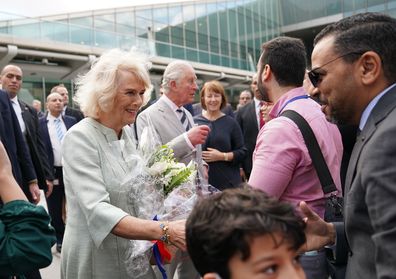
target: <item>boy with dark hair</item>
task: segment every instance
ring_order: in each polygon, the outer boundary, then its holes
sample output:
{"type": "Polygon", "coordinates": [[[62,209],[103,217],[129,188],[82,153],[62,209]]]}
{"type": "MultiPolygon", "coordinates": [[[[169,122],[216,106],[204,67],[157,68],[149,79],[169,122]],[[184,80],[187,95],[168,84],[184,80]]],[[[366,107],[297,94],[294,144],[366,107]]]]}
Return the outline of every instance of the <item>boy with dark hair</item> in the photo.
{"type": "Polygon", "coordinates": [[[270,197],[262,191],[247,187],[242,189],[228,189],[211,197],[199,201],[188,218],[186,226],[186,234],[187,248],[191,258],[197,270],[204,279],[276,278],[298,279],[305,278],[305,274],[298,261],[299,255],[298,250],[305,242],[304,228],[305,224],[301,218],[297,216],[292,206],[278,201],[270,197]]]}

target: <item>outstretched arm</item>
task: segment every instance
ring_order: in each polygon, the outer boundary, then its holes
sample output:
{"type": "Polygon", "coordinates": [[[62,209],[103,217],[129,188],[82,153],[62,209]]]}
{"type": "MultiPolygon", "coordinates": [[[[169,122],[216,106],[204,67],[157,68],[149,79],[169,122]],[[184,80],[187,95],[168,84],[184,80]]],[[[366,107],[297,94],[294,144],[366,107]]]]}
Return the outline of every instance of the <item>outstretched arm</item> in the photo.
{"type": "Polygon", "coordinates": [[[0,197],[4,204],[5,203],[15,200],[27,200],[27,199],[23,192],[15,180],[12,173],[11,163],[10,162],[6,152],[2,143],[0,141],[0,197]]]}

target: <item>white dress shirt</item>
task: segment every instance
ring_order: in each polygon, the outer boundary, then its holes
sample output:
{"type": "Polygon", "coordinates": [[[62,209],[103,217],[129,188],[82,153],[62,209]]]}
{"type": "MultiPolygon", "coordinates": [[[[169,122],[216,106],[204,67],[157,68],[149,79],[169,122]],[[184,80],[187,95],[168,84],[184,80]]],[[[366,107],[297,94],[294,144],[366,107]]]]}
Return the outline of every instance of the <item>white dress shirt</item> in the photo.
{"type": "Polygon", "coordinates": [[[63,125],[61,125],[62,127],[63,134],[66,134],[67,130],[66,125],[65,125],[62,117],[60,116],[57,118],[48,113],[47,120],[48,120],[47,125],[50,138],[53,151],[54,161],[54,166],[58,166],[58,167],[62,166],[62,144],[63,140],[59,142],[58,136],[56,130],[56,124],[54,120],[59,119],[63,125]]]}
{"type": "Polygon", "coordinates": [[[261,118],[260,111],[261,107],[260,103],[261,101],[254,97],[255,108],[256,118],[257,123],[259,130],[260,128],[260,116],[261,118]]]}
{"type": "Polygon", "coordinates": [[[14,110],[18,119],[19,125],[23,134],[26,135],[26,128],[22,115],[22,110],[18,101],[18,99],[16,95],[15,97],[11,99],[11,102],[14,110]]]}

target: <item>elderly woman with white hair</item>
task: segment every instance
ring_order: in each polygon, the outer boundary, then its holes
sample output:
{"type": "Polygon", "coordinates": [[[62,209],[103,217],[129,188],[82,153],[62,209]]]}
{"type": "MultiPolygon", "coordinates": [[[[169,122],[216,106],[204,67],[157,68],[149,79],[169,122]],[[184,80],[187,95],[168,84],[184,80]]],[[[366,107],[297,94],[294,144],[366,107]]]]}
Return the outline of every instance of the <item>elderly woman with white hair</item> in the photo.
{"type": "MultiPolygon", "coordinates": [[[[64,139],[63,148],[63,160],[64,180],[67,203],[67,222],[62,251],[61,278],[133,278],[127,271],[125,260],[130,239],[157,240],[167,238],[172,244],[181,249],[185,249],[185,220],[170,222],[164,230],[164,223],[136,218],[128,210],[128,198],[121,186],[122,180],[128,173],[128,155],[134,151],[134,143],[125,126],[134,122],[145,95],[149,93],[151,86],[146,61],[138,54],[114,49],[102,55],[87,74],[79,78],[77,82],[78,89],[75,98],[86,117],[68,131],[64,139]]],[[[138,278],[155,278],[153,271],[149,269],[146,275],[138,278]]]]}

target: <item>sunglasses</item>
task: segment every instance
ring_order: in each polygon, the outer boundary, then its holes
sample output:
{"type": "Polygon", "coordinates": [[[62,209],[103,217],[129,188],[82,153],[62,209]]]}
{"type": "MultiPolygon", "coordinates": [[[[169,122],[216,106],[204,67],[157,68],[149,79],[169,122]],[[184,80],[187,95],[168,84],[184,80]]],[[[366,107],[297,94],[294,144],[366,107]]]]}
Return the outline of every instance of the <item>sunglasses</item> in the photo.
{"type": "Polygon", "coordinates": [[[315,88],[318,87],[318,86],[321,81],[321,76],[324,75],[316,71],[331,63],[337,60],[346,56],[354,54],[357,55],[362,55],[362,52],[350,52],[345,54],[344,54],[335,58],[331,60],[319,67],[317,67],[313,69],[307,73],[310,80],[312,84],[315,88]]]}

